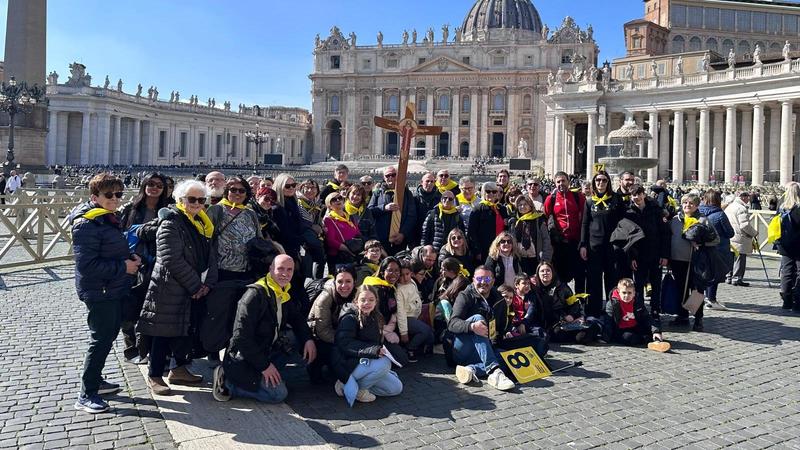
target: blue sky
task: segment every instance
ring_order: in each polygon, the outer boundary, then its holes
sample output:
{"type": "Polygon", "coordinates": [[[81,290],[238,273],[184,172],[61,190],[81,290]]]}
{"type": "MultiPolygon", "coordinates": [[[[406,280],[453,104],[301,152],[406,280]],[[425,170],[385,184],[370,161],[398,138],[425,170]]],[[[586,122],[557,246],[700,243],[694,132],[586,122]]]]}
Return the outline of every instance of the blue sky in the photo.
{"type": "MultiPolygon", "coordinates": [[[[386,43],[400,42],[403,29],[416,28],[420,33],[432,26],[439,36],[442,24],[449,23],[452,30],[460,25],[474,0],[348,0],[332,1],[316,0],[294,1],[265,0],[48,0],[47,73],[55,69],[65,81],[72,61],[82,62],[93,77],[93,84],[101,85],[107,73],[114,84],[122,77],[127,92],[134,92],[137,82],[146,88],[156,84],[163,99],[173,90],[179,90],[183,99],[195,94],[203,101],[214,96],[219,104],[229,99],[234,106],[240,103],[310,107],[310,80],[314,36],[318,33],[325,37],[333,25],[338,25],[344,33],[356,32],[360,44],[374,43],[379,30],[384,33],[386,43]]],[[[644,16],[642,0],[533,0],[543,20],[554,31],[568,14],[583,28],[592,23],[601,51],[601,61],[624,55],[622,23],[644,16]]],[[[0,39],[4,49],[7,0],[0,0],[0,39]]]]}

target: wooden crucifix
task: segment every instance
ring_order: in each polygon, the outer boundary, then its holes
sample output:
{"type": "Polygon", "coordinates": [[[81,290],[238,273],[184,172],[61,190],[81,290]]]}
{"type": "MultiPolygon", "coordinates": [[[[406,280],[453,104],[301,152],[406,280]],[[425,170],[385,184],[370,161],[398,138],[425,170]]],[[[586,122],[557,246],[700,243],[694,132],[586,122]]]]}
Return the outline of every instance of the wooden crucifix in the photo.
{"type": "Polygon", "coordinates": [[[405,116],[399,121],[374,116],[374,122],[377,127],[397,132],[401,138],[401,143],[400,156],[395,183],[395,196],[394,201],[400,208],[393,212],[392,216],[389,236],[390,238],[399,232],[403,207],[405,188],[406,184],[410,149],[414,136],[429,135],[439,135],[442,131],[442,127],[434,126],[422,126],[417,123],[414,116],[415,103],[407,102],[405,109],[405,116]]]}

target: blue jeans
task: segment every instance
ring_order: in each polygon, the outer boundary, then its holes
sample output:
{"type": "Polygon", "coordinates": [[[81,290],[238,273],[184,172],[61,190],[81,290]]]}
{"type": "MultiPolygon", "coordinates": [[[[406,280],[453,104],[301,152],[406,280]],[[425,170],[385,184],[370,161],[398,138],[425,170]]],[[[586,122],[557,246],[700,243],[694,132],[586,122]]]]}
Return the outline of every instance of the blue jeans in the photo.
{"type": "MultiPolygon", "coordinates": [[[[288,389],[281,373],[282,378],[280,383],[276,386],[272,386],[268,385],[262,375],[259,387],[257,391],[251,391],[238,387],[229,380],[225,379],[225,386],[229,391],[232,397],[241,397],[254,399],[260,402],[273,404],[283,402],[288,395],[288,389]]],[[[272,363],[279,371],[285,366],[288,361],[288,356],[280,353],[272,356],[272,363]]]]}
{"type": "Polygon", "coordinates": [[[377,396],[395,396],[400,394],[403,390],[403,386],[397,375],[391,369],[391,363],[389,359],[385,357],[376,359],[362,358],[360,362],[350,375],[358,382],[359,389],[365,389],[377,396]]]}
{"type": "MultiPolygon", "coordinates": [[[[490,372],[499,366],[498,357],[489,338],[469,333],[463,334],[456,334],[454,337],[453,356],[456,364],[469,366],[473,368],[479,377],[485,376],[490,372]]],[[[467,323],[473,323],[485,320],[481,315],[474,315],[466,320],[467,323]]]]}
{"type": "Polygon", "coordinates": [[[408,332],[410,339],[408,345],[407,344],[408,349],[416,351],[425,346],[432,346],[434,343],[434,334],[432,328],[424,322],[414,317],[408,317],[407,320],[408,328],[408,332]]]}

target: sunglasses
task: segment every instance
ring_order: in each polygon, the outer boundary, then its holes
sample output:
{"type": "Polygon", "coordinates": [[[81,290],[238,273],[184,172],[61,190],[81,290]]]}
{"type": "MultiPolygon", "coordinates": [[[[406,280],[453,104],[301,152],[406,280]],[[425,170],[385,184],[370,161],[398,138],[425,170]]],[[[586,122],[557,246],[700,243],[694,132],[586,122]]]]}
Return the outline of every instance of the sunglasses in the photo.
{"type": "Polygon", "coordinates": [[[370,182],[361,182],[362,186],[370,186],[374,183],[370,182]]]}
{"type": "Polygon", "coordinates": [[[287,189],[292,189],[296,188],[297,184],[295,183],[287,183],[283,186],[287,189]]]}
{"type": "Polygon", "coordinates": [[[124,192],[106,192],[102,194],[106,199],[111,199],[114,197],[116,197],[118,199],[122,198],[124,194],[124,192]]]}
{"type": "Polygon", "coordinates": [[[452,197],[442,197],[441,200],[443,202],[453,202],[455,199],[452,197]]]}
{"type": "Polygon", "coordinates": [[[490,284],[492,281],[492,277],[488,276],[479,276],[474,279],[480,284],[490,284]]]}
{"type": "Polygon", "coordinates": [[[539,186],[539,183],[528,183],[527,186],[530,187],[535,187],[539,186]]]}
{"type": "Polygon", "coordinates": [[[596,181],[599,182],[607,183],[609,180],[605,178],[597,178],[596,181]]]}
{"type": "Polygon", "coordinates": [[[187,203],[192,204],[198,203],[202,205],[206,203],[207,199],[206,197],[202,197],[186,196],[187,197],[183,197],[183,198],[187,203]]]}
{"type": "Polygon", "coordinates": [[[338,203],[343,201],[343,197],[335,197],[331,199],[332,204],[333,203],[338,203]]]}
{"type": "Polygon", "coordinates": [[[147,183],[146,182],[146,187],[152,188],[163,189],[164,185],[161,183],[151,181],[147,183]]]}
{"type": "Polygon", "coordinates": [[[498,190],[486,190],[486,193],[489,194],[495,194],[499,192],[498,190]]]}
{"type": "Polygon", "coordinates": [[[499,244],[512,244],[512,240],[506,239],[504,239],[499,241],[499,244]]]}
{"type": "Polygon", "coordinates": [[[441,175],[437,175],[441,178],[449,178],[449,175],[447,174],[439,174],[441,175]]]}
{"type": "Polygon", "coordinates": [[[246,192],[247,192],[245,188],[230,188],[227,190],[231,193],[238,194],[246,194],[246,192]]]}
{"type": "Polygon", "coordinates": [[[397,174],[395,173],[384,174],[384,178],[396,178],[397,174]]]}
{"type": "Polygon", "coordinates": [[[451,241],[459,241],[463,239],[463,238],[464,237],[456,235],[458,236],[455,236],[451,237],[451,241]]]}

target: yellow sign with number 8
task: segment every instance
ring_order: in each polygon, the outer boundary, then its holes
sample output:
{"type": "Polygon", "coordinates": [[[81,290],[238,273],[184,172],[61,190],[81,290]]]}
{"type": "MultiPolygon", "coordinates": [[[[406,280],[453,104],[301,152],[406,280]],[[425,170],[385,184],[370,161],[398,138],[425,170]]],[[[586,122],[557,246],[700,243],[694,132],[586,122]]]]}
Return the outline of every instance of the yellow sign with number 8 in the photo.
{"type": "Polygon", "coordinates": [[[500,354],[503,359],[519,383],[525,383],[550,376],[551,372],[532,347],[525,347],[501,352],[500,354]]]}

